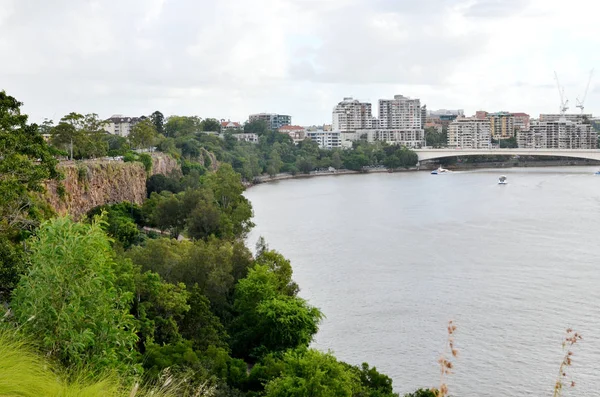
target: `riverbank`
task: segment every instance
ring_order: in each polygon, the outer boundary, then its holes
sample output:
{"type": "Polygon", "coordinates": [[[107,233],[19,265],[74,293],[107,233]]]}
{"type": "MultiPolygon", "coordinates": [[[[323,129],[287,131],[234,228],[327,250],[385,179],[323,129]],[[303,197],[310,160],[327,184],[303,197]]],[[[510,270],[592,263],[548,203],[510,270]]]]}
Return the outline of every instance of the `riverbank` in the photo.
{"type": "MultiPolygon", "coordinates": [[[[433,163],[424,164],[419,167],[412,167],[408,169],[398,169],[391,171],[384,168],[374,168],[363,171],[342,170],[328,171],[312,171],[308,174],[301,174],[281,173],[274,176],[265,175],[257,177],[251,182],[244,182],[244,186],[247,188],[260,184],[292,179],[300,179],[316,177],[364,174],[392,172],[401,172],[430,171],[437,168],[440,165],[433,163]]],[[[517,161],[495,162],[473,163],[459,163],[442,166],[451,170],[493,169],[546,167],[594,166],[600,166],[600,162],[591,160],[563,160],[559,161],[517,161]]]]}

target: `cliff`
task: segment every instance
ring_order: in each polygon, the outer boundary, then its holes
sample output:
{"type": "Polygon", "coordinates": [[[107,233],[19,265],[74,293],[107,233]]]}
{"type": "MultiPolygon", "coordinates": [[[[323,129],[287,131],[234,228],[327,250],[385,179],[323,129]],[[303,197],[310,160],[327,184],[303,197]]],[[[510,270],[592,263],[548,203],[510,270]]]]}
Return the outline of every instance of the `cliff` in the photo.
{"type": "MultiPolygon", "coordinates": [[[[146,196],[146,183],[147,175],[142,164],[138,162],[127,162],[107,160],[67,161],[59,164],[59,170],[64,174],[64,179],[59,182],[53,181],[47,184],[47,200],[57,213],[62,215],[69,214],[77,219],[91,209],[99,205],[119,203],[125,201],[141,204],[146,196]]],[[[153,166],[150,175],[159,174],[181,173],[180,167],[174,159],[167,155],[155,154],[153,158],[153,166]]]]}

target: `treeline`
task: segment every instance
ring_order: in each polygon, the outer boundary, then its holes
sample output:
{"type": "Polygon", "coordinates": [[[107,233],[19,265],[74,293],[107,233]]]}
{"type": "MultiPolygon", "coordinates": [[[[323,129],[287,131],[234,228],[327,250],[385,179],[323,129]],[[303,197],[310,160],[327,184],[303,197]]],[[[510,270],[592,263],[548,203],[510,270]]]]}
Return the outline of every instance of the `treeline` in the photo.
{"type": "MultiPolygon", "coordinates": [[[[354,366],[337,360],[333,355],[309,348],[324,314],[298,296],[299,286],[293,281],[291,263],[260,240],[254,256],[244,244],[244,238],[252,226],[252,205],[243,197],[241,175],[226,163],[211,173],[188,157],[188,168],[184,176],[154,177],[148,181],[149,198],[141,207],[125,202],[94,209],[80,222],[56,216],[43,199],[44,181],[62,178],[56,169],[56,152],[44,142],[37,125],[28,123],[18,101],[0,91],[0,233],[0,279],[2,307],[0,369],[12,375],[0,379],[0,394],[45,395],[98,395],[327,396],[394,396],[391,379],[368,365],[354,366]]],[[[206,136],[193,133],[195,142],[206,136]]]]}
{"type": "Polygon", "coordinates": [[[229,163],[244,179],[249,181],[258,176],[265,174],[273,176],[279,173],[309,173],[315,170],[332,168],[360,171],[379,166],[391,169],[414,167],[418,161],[418,155],[404,146],[389,145],[384,142],[369,143],[365,141],[354,142],[352,148],[348,150],[336,149],[332,150],[320,149],[317,143],[308,138],[296,144],[289,135],[269,130],[265,121],[259,120],[244,124],[243,130],[225,132],[222,137],[199,132],[190,132],[190,129],[171,129],[157,145],[159,150],[169,153],[175,157],[189,160],[197,158],[204,149],[215,154],[218,161],[229,163]],[[257,144],[238,140],[235,135],[242,132],[258,134],[259,140],[257,144]]]}
{"type": "MultiPolygon", "coordinates": [[[[52,121],[44,121],[40,131],[50,137],[50,144],[62,155],[71,159],[96,158],[106,156],[128,156],[129,160],[136,159],[130,151],[140,149],[156,148],[181,160],[184,167],[189,167],[198,161],[204,151],[214,153],[218,161],[230,163],[236,172],[240,173],[244,179],[250,181],[255,177],[265,174],[274,175],[278,173],[308,173],[315,170],[332,168],[364,171],[371,167],[384,167],[391,169],[414,167],[418,161],[417,155],[407,148],[382,142],[370,143],[363,141],[355,142],[350,150],[321,150],[317,144],[308,138],[296,145],[288,135],[269,130],[265,121],[255,121],[244,124],[243,130],[227,132],[219,136],[220,124],[216,119],[201,119],[196,116],[172,116],[165,118],[163,114],[156,111],[133,126],[127,137],[106,133],[106,122],[99,119],[97,114],[82,115],[77,113],[71,113],[63,117],[56,126],[52,121]],[[243,132],[254,133],[259,136],[258,144],[238,140],[235,135],[243,132]]],[[[195,165],[203,170],[211,165],[203,162],[195,165]]]]}

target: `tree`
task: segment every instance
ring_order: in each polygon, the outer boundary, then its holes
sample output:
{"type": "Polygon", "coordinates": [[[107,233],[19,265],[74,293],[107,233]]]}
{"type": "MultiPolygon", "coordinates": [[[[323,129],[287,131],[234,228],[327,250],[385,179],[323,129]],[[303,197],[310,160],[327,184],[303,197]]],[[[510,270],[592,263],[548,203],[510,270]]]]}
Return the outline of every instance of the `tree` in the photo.
{"type": "Polygon", "coordinates": [[[48,147],[35,124],[27,125],[27,116],[19,112],[22,103],[0,90],[0,198],[0,233],[13,233],[20,230],[32,230],[48,213],[44,204],[39,200],[38,195],[45,190],[44,182],[50,179],[59,179],[59,174],[56,169],[57,161],[53,156],[52,150],[48,147]]]}
{"type": "Polygon", "coordinates": [[[203,120],[202,119],[201,125],[202,131],[209,132],[217,132],[217,133],[221,131],[221,125],[219,121],[213,118],[208,118],[203,120]]]}
{"type": "Polygon", "coordinates": [[[242,194],[244,190],[244,186],[242,185],[240,175],[234,171],[232,167],[228,164],[221,164],[218,170],[214,173],[206,175],[204,181],[205,185],[213,191],[215,199],[221,210],[223,235],[230,237],[242,237],[246,235],[254,225],[251,220],[253,214],[251,204],[242,194]]]}
{"type": "Polygon", "coordinates": [[[190,295],[188,302],[190,310],[186,312],[183,318],[179,323],[182,336],[188,340],[192,341],[192,345],[195,350],[205,351],[211,346],[224,348],[228,348],[227,342],[228,336],[218,317],[213,314],[210,309],[210,302],[208,298],[202,294],[202,290],[195,284],[190,291],[190,295]]]}
{"type": "Polygon", "coordinates": [[[164,120],[164,116],[161,112],[157,110],[150,115],[150,119],[155,128],[155,129],[158,134],[165,135],[164,120]]]}
{"type": "Polygon", "coordinates": [[[279,154],[276,150],[272,150],[270,154],[270,157],[267,168],[267,171],[270,176],[273,176],[277,174],[280,170],[283,164],[283,163],[279,154]]]}
{"type": "Polygon", "coordinates": [[[286,295],[280,292],[281,283],[277,275],[266,266],[256,265],[249,272],[248,276],[238,282],[235,293],[234,308],[239,315],[232,325],[232,346],[234,353],[241,357],[255,359],[271,352],[283,351],[300,347],[307,347],[318,330],[318,324],[322,318],[322,313],[316,308],[310,306],[303,299],[286,295]]]}
{"type": "Polygon", "coordinates": [[[72,112],[60,119],[59,124],[51,130],[52,136],[51,140],[53,145],[63,148],[69,152],[71,160],[74,158],[93,158],[102,156],[107,154],[108,149],[108,145],[104,128],[105,122],[99,119],[98,115],[94,113],[85,115],[72,112]]]}
{"type": "Polygon", "coordinates": [[[157,134],[156,129],[154,125],[150,119],[144,119],[133,126],[129,135],[129,139],[133,147],[140,149],[146,149],[152,147],[155,143],[157,138],[157,134]]]}
{"type": "Polygon", "coordinates": [[[167,120],[164,126],[165,132],[167,137],[176,137],[194,134],[198,132],[202,131],[201,123],[201,119],[196,116],[187,117],[189,116],[170,116],[167,120]]]}
{"type": "Polygon", "coordinates": [[[339,151],[337,151],[337,150],[333,152],[331,160],[332,161],[331,163],[332,167],[336,169],[340,169],[341,168],[343,164],[341,159],[339,151]]]}
{"type": "Polygon", "coordinates": [[[247,133],[254,133],[259,135],[263,135],[269,131],[269,127],[266,121],[264,120],[253,120],[255,121],[246,122],[244,125],[244,132],[247,133]]]}
{"type": "Polygon", "coordinates": [[[137,340],[133,319],[129,312],[132,294],[117,287],[114,256],[109,239],[104,233],[99,222],[88,224],[75,223],[67,218],[58,218],[41,225],[35,237],[29,244],[31,266],[27,274],[23,276],[13,294],[12,308],[15,320],[21,331],[30,336],[32,341],[48,355],[73,368],[87,366],[97,371],[112,370],[128,373],[136,370],[134,345],[137,340]]]}
{"type": "Polygon", "coordinates": [[[280,376],[268,382],[265,387],[265,397],[304,397],[309,396],[332,397],[351,397],[357,395],[362,389],[358,379],[344,364],[337,361],[333,355],[312,349],[304,351],[294,351],[286,352],[283,357],[283,370],[280,376]]]}

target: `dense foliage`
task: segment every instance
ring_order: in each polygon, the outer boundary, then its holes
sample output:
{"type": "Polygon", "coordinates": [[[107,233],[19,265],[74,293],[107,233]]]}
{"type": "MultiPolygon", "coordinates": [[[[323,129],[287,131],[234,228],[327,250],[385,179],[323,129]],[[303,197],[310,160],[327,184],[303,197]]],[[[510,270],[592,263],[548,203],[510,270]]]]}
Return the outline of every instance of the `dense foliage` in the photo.
{"type": "MultiPolygon", "coordinates": [[[[180,159],[184,175],[156,176],[148,178],[148,199],[141,205],[121,203],[94,208],[81,223],[67,218],[52,218],[52,212],[44,211],[38,199],[44,180],[58,177],[52,150],[45,144],[36,125],[26,125],[26,116],[19,114],[20,103],[2,92],[0,96],[1,192],[7,199],[0,202],[0,280],[5,308],[0,326],[0,373],[13,363],[17,372],[11,379],[0,376],[0,392],[28,384],[37,385],[37,395],[98,395],[103,388],[106,395],[321,396],[394,397],[391,379],[365,364],[359,367],[340,362],[331,354],[309,349],[324,314],[299,297],[290,262],[261,239],[253,256],[243,241],[252,226],[252,207],[243,194],[242,174],[247,179],[266,171],[308,172],[316,166],[357,169],[377,163],[400,168],[414,161],[413,153],[404,148],[356,143],[354,151],[322,151],[310,140],[295,146],[286,135],[266,131],[264,123],[251,123],[245,127],[262,135],[258,146],[239,142],[229,134],[224,139],[197,132],[220,129],[216,120],[182,116],[165,119],[158,111],[140,124],[126,142],[101,135],[97,115],[67,114],[56,127],[46,122],[44,132],[50,131],[52,143],[74,158],[95,157],[121,144],[142,148],[156,143],[180,159]],[[4,337],[9,334],[29,342],[32,348],[25,348],[4,337]],[[210,158],[206,153],[214,152],[222,163],[213,172],[210,158]],[[61,382],[48,368],[69,379],[61,382]],[[16,353],[22,355],[23,361],[15,364],[16,353]],[[168,391],[176,384],[177,392],[168,391]]],[[[143,162],[142,155],[128,154],[128,158],[143,162]]]]}

